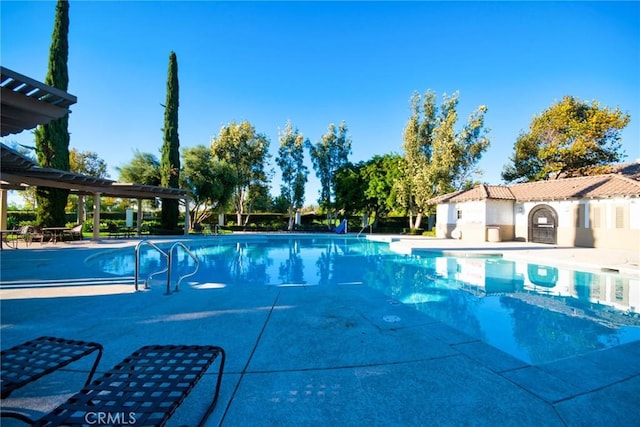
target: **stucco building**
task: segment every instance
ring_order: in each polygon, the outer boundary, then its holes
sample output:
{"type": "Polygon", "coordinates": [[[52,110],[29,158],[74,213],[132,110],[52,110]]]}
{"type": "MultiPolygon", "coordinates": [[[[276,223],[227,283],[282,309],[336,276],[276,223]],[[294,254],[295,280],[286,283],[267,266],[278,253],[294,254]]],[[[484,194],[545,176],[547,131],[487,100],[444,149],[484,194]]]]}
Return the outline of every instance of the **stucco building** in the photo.
{"type": "Polygon", "coordinates": [[[571,246],[640,250],[640,183],[639,179],[640,163],[636,162],[618,167],[619,173],[516,184],[512,185],[479,185],[469,190],[454,192],[432,199],[431,203],[437,205],[436,218],[436,236],[473,241],[526,241],[571,246]]]}

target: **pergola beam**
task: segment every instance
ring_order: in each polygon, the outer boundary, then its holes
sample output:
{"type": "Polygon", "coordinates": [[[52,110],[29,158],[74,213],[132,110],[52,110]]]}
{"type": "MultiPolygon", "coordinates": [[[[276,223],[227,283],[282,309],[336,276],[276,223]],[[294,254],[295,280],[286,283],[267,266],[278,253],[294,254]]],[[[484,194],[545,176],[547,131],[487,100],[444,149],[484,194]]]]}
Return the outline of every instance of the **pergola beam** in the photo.
{"type": "Polygon", "coordinates": [[[2,189],[24,190],[29,186],[57,188],[70,190],[73,193],[85,195],[99,193],[106,197],[138,199],[153,199],[157,198],[172,199],[184,199],[187,195],[186,191],[182,190],[132,184],[122,185],[111,181],[103,182],[95,182],[94,179],[89,179],[87,183],[83,183],[81,179],[73,174],[57,173],[39,174],[42,176],[33,176],[33,171],[22,173],[8,173],[0,170],[0,185],[2,189]]]}
{"type": "Polygon", "coordinates": [[[62,117],[69,113],[69,107],[77,102],[77,97],[64,91],[37,81],[21,74],[4,67],[0,67],[0,97],[2,101],[0,135],[5,136],[22,132],[24,130],[32,129],[41,124],[45,124],[51,121],[62,117]]]}

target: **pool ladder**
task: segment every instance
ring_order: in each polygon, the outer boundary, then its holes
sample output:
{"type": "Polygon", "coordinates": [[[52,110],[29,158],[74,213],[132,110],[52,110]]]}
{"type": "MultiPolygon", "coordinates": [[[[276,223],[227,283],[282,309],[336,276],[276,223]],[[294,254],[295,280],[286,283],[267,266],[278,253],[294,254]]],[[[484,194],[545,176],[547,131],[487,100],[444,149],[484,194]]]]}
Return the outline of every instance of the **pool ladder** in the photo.
{"type": "Polygon", "coordinates": [[[220,224],[216,224],[212,227],[211,225],[207,224],[205,230],[205,234],[208,235],[212,234],[212,233],[217,236],[217,235],[221,234],[221,226],[220,224]],[[212,229],[213,227],[213,231],[212,229]]]}
{"type": "Polygon", "coordinates": [[[135,290],[138,291],[140,267],[140,250],[142,246],[150,246],[162,255],[165,259],[167,263],[165,268],[157,272],[150,274],[145,281],[145,289],[149,289],[149,281],[155,276],[166,272],[167,274],[166,295],[171,294],[171,276],[173,257],[176,248],[181,247],[194,261],[195,268],[193,272],[180,276],[175,286],[174,291],[175,292],[179,291],[179,284],[186,278],[195,275],[199,267],[199,262],[196,256],[181,242],[177,242],[172,245],[168,251],[165,251],[155,244],[149,241],[143,240],[138,243],[135,248],[135,275],[134,280],[135,290]]]}
{"type": "Polygon", "coordinates": [[[368,225],[364,225],[357,235],[356,237],[359,238],[362,233],[368,228],[370,233],[372,232],[372,224],[366,224],[368,225]]]}

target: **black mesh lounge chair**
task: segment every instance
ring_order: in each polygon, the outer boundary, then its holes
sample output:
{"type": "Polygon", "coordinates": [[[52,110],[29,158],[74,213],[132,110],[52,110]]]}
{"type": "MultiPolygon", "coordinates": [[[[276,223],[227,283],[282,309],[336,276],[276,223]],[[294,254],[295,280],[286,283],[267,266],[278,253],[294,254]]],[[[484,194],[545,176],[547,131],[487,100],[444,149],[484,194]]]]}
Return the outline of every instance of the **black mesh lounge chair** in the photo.
{"type": "Polygon", "coordinates": [[[1,398],[6,398],[15,390],[21,387],[96,351],[98,352],[96,359],[86,381],[85,385],[90,383],[102,354],[103,349],[101,345],[97,343],[44,336],[18,345],[0,352],[0,363],[1,367],[0,382],[1,398]]]}
{"type": "MultiPolygon", "coordinates": [[[[97,352],[96,358],[88,375],[85,385],[90,383],[102,355],[103,347],[98,343],[44,336],[18,345],[0,352],[0,363],[1,367],[0,378],[0,390],[2,399],[9,397],[13,391],[59,369],[92,353],[97,352]]],[[[11,417],[27,421],[22,414],[4,409],[0,413],[1,417],[11,417]]]]}
{"type": "Polygon", "coordinates": [[[200,421],[199,426],[203,425],[217,403],[225,360],[225,354],[222,348],[214,346],[180,345],[154,345],[143,347],[133,353],[102,376],[94,381],[57,408],[33,424],[35,426],[83,426],[96,420],[87,420],[87,414],[109,413],[124,417],[120,422],[143,426],[164,426],[217,357],[221,355],[215,392],[211,403],[200,421]]]}

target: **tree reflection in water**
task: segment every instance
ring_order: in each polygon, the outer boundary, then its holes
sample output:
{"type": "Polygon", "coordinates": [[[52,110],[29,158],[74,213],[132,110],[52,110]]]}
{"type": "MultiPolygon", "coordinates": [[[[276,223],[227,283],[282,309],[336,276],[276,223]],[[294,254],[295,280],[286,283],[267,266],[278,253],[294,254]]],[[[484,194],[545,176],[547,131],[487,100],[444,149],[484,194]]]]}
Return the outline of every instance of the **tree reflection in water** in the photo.
{"type": "MultiPolygon", "coordinates": [[[[624,277],[579,272],[527,263],[520,264],[498,258],[448,257],[441,253],[422,253],[420,257],[394,254],[387,244],[356,238],[321,235],[315,236],[227,240],[222,238],[207,246],[190,247],[200,261],[200,271],[191,280],[203,283],[212,282],[228,285],[317,285],[362,284],[375,289],[471,336],[484,341],[530,363],[542,363],[635,340],[640,340],[640,307],[634,288],[639,283],[624,277]]],[[[99,269],[115,274],[133,273],[134,257],[128,252],[122,256],[95,257],[92,261],[99,269]]],[[[159,270],[166,264],[156,251],[144,251],[141,266],[146,275],[159,270]]],[[[184,254],[177,256],[176,270],[193,268],[191,259],[184,254]]]]}
{"type": "Polygon", "coordinates": [[[306,282],[304,275],[304,263],[300,253],[301,249],[298,240],[288,240],[288,258],[280,262],[278,280],[283,284],[305,284],[306,282]]]}

